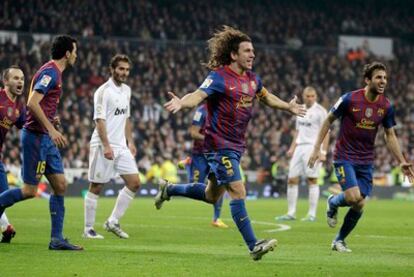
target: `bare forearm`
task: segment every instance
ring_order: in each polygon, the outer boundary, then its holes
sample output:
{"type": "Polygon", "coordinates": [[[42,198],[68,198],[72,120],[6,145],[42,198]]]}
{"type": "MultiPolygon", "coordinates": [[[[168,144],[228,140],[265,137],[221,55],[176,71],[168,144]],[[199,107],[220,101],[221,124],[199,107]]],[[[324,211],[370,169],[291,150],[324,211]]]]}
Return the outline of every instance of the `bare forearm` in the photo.
{"type": "Polygon", "coordinates": [[[394,133],[392,134],[386,134],[385,137],[387,146],[394,156],[398,161],[400,163],[406,162],[406,161],[402,153],[401,148],[399,144],[398,140],[394,133]]]}
{"type": "Polygon", "coordinates": [[[201,93],[200,95],[200,90],[198,90],[192,93],[189,93],[182,97],[180,100],[183,109],[184,108],[192,108],[198,106],[205,98],[204,96],[204,99],[201,93]]]}
{"type": "Polygon", "coordinates": [[[125,132],[126,138],[128,143],[132,143],[133,142],[132,131],[132,124],[130,120],[128,119],[127,119],[125,127],[125,132]]]}
{"type": "Polygon", "coordinates": [[[289,103],[286,102],[281,99],[275,95],[268,92],[267,97],[263,98],[264,103],[266,104],[270,107],[274,109],[290,110],[289,109],[289,103]]]}
{"type": "Polygon", "coordinates": [[[329,143],[330,140],[329,129],[328,130],[327,134],[326,134],[322,144],[322,150],[326,152],[328,151],[329,143]]]}
{"type": "Polygon", "coordinates": [[[99,137],[101,141],[104,146],[109,146],[109,142],[107,134],[106,125],[106,121],[102,119],[97,119],[96,121],[96,125],[99,137]]]}
{"type": "Polygon", "coordinates": [[[27,106],[28,108],[33,114],[36,118],[41,124],[49,133],[54,130],[54,126],[53,125],[46,116],[42,109],[38,103],[33,103],[29,101],[28,105],[27,106]]]}
{"type": "MultiPolygon", "coordinates": [[[[328,134],[330,127],[331,123],[328,119],[326,120],[325,120],[320,130],[316,141],[314,147],[318,149],[322,148],[321,147],[321,144],[326,140],[327,132],[328,134]]],[[[325,146],[323,149],[326,151],[326,150],[325,146]]]]}

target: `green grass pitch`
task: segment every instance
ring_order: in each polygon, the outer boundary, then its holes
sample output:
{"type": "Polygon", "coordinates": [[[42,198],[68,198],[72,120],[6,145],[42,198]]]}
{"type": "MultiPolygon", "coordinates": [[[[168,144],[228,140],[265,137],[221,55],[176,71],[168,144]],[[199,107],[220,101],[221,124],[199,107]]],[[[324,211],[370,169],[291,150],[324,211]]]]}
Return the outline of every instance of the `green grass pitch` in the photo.
{"type": "MultiPolygon", "coordinates": [[[[258,238],[271,237],[277,238],[279,244],[275,251],[265,255],[261,261],[253,262],[229,214],[228,200],[224,202],[222,219],[231,225],[229,229],[217,229],[209,226],[213,208],[200,202],[176,198],[166,203],[160,211],[155,210],[152,199],[135,199],[121,222],[123,229],[129,233],[130,239],[122,240],[103,230],[102,225],[112,209],[115,199],[101,198],[98,204],[96,230],[105,236],[105,240],[86,240],[81,237],[83,229],[83,200],[79,198],[66,198],[65,234],[73,242],[85,246],[85,252],[60,252],[47,250],[49,240],[50,226],[47,201],[43,199],[28,200],[7,210],[9,218],[17,230],[17,235],[10,245],[0,244],[0,276],[219,276],[414,276],[414,213],[413,203],[398,201],[373,200],[368,203],[361,221],[347,241],[354,253],[342,254],[330,250],[330,243],[337,229],[327,227],[324,216],[325,208],[324,199],[320,202],[317,222],[311,223],[298,221],[286,223],[291,229],[281,232],[273,217],[286,212],[286,200],[267,200],[247,201],[248,211],[258,238]]],[[[298,217],[305,216],[308,202],[301,200],[298,207],[298,217]]],[[[342,208],[339,215],[341,221],[346,210],[342,208]]]]}

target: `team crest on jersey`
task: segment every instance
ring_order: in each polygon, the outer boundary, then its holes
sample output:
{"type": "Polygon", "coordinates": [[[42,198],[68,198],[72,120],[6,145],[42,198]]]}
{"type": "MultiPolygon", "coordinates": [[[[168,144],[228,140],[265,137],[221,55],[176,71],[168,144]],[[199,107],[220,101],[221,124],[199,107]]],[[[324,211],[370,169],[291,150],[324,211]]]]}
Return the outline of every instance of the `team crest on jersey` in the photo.
{"type": "Polygon", "coordinates": [[[253,90],[256,91],[257,87],[256,82],[255,81],[251,81],[251,83],[250,83],[253,90]]]}
{"type": "Polygon", "coordinates": [[[365,115],[368,119],[369,118],[373,115],[373,111],[372,108],[367,108],[365,111],[365,115]]]}
{"type": "Polygon", "coordinates": [[[383,116],[385,112],[386,111],[382,108],[379,108],[377,112],[378,116],[383,116]]]}
{"type": "Polygon", "coordinates": [[[13,108],[12,107],[8,107],[7,112],[8,117],[12,117],[13,113],[13,108]]]}
{"type": "Polygon", "coordinates": [[[212,84],[213,80],[211,78],[207,78],[202,84],[200,87],[203,88],[207,88],[212,84]]]}
{"type": "Polygon", "coordinates": [[[45,87],[47,87],[52,79],[52,77],[48,75],[45,74],[40,81],[40,84],[45,87]]]}
{"type": "Polygon", "coordinates": [[[242,93],[245,94],[249,94],[249,87],[247,83],[243,83],[241,86],[242,90],[242,93]]]}

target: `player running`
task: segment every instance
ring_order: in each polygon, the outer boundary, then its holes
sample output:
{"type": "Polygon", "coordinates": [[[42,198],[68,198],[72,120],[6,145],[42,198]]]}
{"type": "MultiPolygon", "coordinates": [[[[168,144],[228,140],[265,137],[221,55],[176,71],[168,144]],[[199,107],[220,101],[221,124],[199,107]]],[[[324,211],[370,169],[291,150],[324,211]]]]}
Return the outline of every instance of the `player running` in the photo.
{"type": "Polygon", "coordinates": [[[331,195],[328,199],[327,220],[328,225],[333,228],[337,225],[338,207],[350,207],[345,217],[342,225],[331,246],[332,250],[344,253],[352,252],[344,241],[357,224],[362,215],[365,204],[365,198],[371,194],[372,186],[375,138],[380,125],[384,127],[386,144],[399,163],[403,173],[412,183],[414,176],[412,165],[403,157],[394,128],[396,124],[394,117],[394,109],[389,100],[383,95],[387,84],[387,73],[385,64],[374,62],[364,66],[363,75],[366,86],[361,89],[344,94],[331,109],[320,131],[308,164],[312,169],[320,154],[320,147],[331,125],[336,119],[340,119],[340,128],[335,148],[334,157],[335,172],[343,192],[335,196],[331,195]]]}
{"type": "Polygon", "coordinates": [[[253,62],[255,57],[254,50],[250,37],[240,31],[225,25],[223,29],[219,31],[208,41],[210,57],[207,67],[212,70],[200,87],[195,92],[187,94],[181,98],[177,97],[173,92],[168,92],[172,98],[164,107],[174,114],[182,109],[195,107],[207,98],[207,119],[204,144],[207,159],[212,172],[209,176],[208,184],[198,183],[175,185],[161,183],[158,193],[155,198],[156,209],[160,209],[165,200],[170,200],[171,196],[179,195],[213,204],[217,202],[223,195],[226,190],[231,198],[230,207],[232,216],[249,250],[253,260],[259,260],[267,253],[275,248],[277,241],[273,239],[257,240],[249,219],[245,205],[246,192],[239,169],[240,158],[246,147],[245,136],[248,123],[252,116],[253,100],[258,99],[265,104],[275,109],[282,109],[296,115],[305,115],[305,109],[296,103],[296,97],[288,104],[269,92],[263,86],[260,78],[252,72],[253,62]]]}

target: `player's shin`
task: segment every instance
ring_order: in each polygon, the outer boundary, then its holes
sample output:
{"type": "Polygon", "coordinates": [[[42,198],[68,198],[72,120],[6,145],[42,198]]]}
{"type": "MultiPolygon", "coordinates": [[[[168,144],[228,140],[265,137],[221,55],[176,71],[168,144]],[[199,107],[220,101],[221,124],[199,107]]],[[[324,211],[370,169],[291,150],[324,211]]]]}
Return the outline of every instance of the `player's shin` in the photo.
{"type": "Polygon", "coordinates": [[[51,237],[52,239],[63,240],[63,225],[65,212],[64,203],[64,197],[60,195],[51,195],[51,196],[49,200],[49,206],[51,218],[51,237]]]}
{"type": "Polygon", "coordinates": [[[334,241],[336,241],[341,240],[339,241],[344,241],[345,239],[355,227],[357,224],[362,215],[362,211],[357,211],[352,208],[350,208],[344,218],[344,221],[338,234],[334,241]]]}
{"type": "Polygon", "coordinates": [[[230,201],[231,214],[232,214],[233,219],[250,251],[253,250],[254,247],[257,240],[253,231],[250,220],[248,216],[247,211],[245,207],[245,203],[244,199],[235,199],[230,201]]]}
{"type": "Polygon", "coordinates": [[[206,195],[205,191],[206,189],[206,185],[202,183],[192,183],[188,184],[179,184],[173,185],[168,187],[167,192],[168,196],[182,196],[193,199],[198,200],[205,201],[206,203],[206,195]]]}
{"type": "Polygon", "coordinates": [[[6,208],[11,206],[15,203],[24,200],[22,192],[23,191],[19,188],[14,188],[16,189],[11,189],[4,192],[0,194],[0,215],[1,217],[3,213],[6,208]]]}

